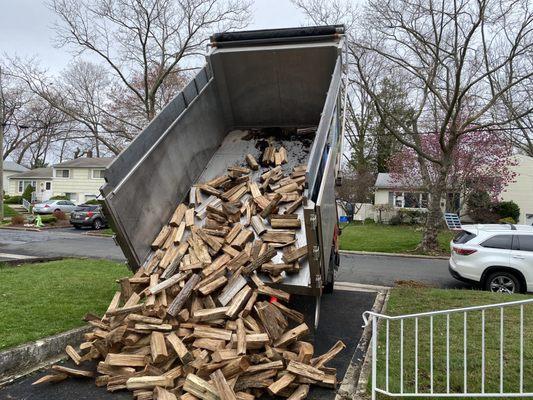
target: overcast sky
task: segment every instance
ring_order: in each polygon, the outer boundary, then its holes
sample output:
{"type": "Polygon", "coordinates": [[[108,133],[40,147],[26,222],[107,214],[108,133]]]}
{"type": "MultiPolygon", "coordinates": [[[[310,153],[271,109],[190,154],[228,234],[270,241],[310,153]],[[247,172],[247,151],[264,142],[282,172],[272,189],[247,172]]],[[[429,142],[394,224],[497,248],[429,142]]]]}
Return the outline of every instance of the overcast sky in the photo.
{"type": "MultiPolygon", "coordinates": [[[[44,0],[0,0],[0,10],[2,10],[0,20],[0,54],[5,52],[11,56],[18,55],[23,57],[38,56],[42,62],[42,66],[56,72],[64,68],[73,56],[64,48],[54,48],[54,34],[52,27],[55,17],[54,13],[47,8],[44,0]]],[[[253,21],[249,29],[255,29],[299,26],[304,24],[305,20],[301,12],[288,0],[255,0],[253,10],[253,21]]]]}

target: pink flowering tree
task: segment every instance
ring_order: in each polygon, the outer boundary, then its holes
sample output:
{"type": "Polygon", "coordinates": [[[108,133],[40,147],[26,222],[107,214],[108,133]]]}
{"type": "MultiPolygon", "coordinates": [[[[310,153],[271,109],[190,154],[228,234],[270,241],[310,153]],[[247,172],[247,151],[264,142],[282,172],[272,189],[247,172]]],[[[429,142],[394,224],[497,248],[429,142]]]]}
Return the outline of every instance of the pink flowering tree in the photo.
{"type": "MultiPolygon", "coordinates": [[[[419,144],[423,152],[438,162],[430,162],[426,158],[422,159],[415,150],[406,146],[400,151],[392,156],[389,163],[392,178],[399,187],[426,191],[431,195],[437,193],[439,198],[429,202],[439,205],[448,192],[460,193],[462,198],[474,191],[484,191],[496,200],[505,187],[514,180],[515,174],[511,168],[517,163],[512,155],[513,147],[502,132],[485,130],[483,131],[472,131],[459,136],[450,154],[444,154],[439,142],[440,134],[426,134],[420,135],[419,144]],[[442,164],[445,160],[448,165],[445,182],[445,190],[441,190],[442,183],[441,178],[442,164]]],[[[431,229],[434,227],[425,227],[431,229]]]]}

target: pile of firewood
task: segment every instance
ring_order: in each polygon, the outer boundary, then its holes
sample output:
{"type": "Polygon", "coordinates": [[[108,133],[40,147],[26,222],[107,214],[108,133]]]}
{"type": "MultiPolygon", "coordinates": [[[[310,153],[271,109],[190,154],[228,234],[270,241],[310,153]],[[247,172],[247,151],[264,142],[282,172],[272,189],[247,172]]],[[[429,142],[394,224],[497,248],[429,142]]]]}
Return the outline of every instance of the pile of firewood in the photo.
{"type": "Polygon", "coordinates": [[[286,177],[282,165],[287,162],[287,151],[270,146],[265,149],[261,162],[266,168],[260,171],[259,163],[250,153],[245,157],[248,167],[238,166],[230,167],[225,175],[192,187],[188,205],[180,204],[152,244],[152,252],[142,267],[130,278],[120,279],[121,290],[116,292],[103,318],[88,313],[84,319],[95,329],[85,335],[85,341],[77,349],[67,345],[66,352],[77,366],[89,361],[97,361],[96,372],[87,368],[70,368],[59,365],[52,366],[53,373],[40,379],[36,383],[60,381],[69,377],[96,377],[96,386],[106,386],[109,391],[130,390],[136,399],[166,399],[245,400],[257,398],[266,393],[287,397],[292,400],[305,398],[311,385],[336,388],[336,370],[325,365],[346,346],[339,341],[325,354],[315,357],[313,344],[303,340],[310,331],[301,313],[287,306],[291,296],[286,292],[269,286],[264,281],[281,282],[285,276],[298,271],[303,258],[307,257],[307,245],[297,243],[297,231],[302,229],[301,212],[305,178],[305,166],[296,166],[286,177]]]}

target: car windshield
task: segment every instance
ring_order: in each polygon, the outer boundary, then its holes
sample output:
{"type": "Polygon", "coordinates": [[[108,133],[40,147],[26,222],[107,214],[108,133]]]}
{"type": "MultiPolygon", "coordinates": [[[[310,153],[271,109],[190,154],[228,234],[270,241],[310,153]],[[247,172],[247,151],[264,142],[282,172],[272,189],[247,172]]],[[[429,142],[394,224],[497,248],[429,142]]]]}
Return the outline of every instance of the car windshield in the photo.
{"type": "Polygon", "coordinates": [[[42,204],[52,204],[56,201],[54,200],[48,200],[46,201],[40,203],[42,204]]]}

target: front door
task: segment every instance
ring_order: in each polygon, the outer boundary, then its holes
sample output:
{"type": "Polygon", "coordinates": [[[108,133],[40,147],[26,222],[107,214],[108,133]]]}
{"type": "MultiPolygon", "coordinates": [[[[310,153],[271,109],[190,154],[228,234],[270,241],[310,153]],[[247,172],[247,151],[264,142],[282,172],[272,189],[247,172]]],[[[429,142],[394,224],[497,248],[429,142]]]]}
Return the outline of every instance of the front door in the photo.
{"type": "Polygon", "coordinates": [[[48,200],[52,197],[53,193],[52,188],[52,182],[48,181],[49,182],[44,182],[44,188],[42,192],[42,201],[44,201],[48,200]]]}
{"type": "Polygon", "coordinates": [[[49,198],[53,196],[51,185],[52,184],[49,180],[48,182],[40,182],[35,192],[36,199],[38,202],[42,202],[51,199],[49,198]]]}

